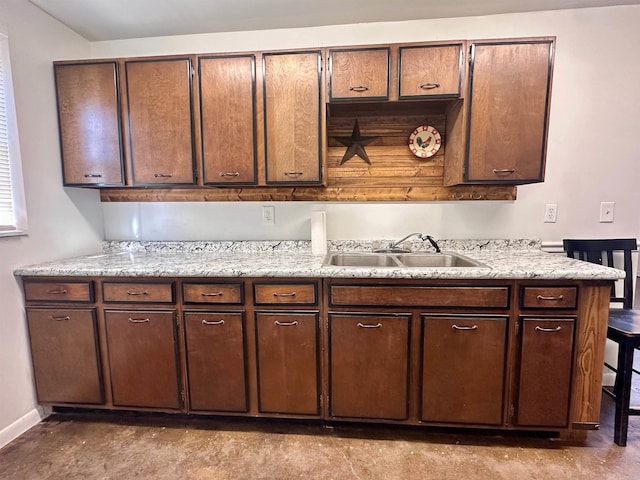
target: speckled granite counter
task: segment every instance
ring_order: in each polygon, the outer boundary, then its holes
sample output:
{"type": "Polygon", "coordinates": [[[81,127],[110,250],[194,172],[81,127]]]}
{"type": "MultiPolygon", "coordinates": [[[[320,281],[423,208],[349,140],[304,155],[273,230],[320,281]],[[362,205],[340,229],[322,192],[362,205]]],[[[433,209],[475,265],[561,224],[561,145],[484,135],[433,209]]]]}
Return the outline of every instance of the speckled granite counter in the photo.
{"type": "MultiPolygon", "coordinates": [[[[533,240],[438,240],[442,251],[457,252],[483,263],[486,267],[451,268],[353,267],[323,266],[324,255],[312,255],[309,241],[255,242],[103,242],[103,252],[18,268],[14,273],[19,276],[101,276],[130,277],[316,277],[355,278],[478,279],[543,279],[610,280],[624,278],[624,271],[571,259],[559,254],[544,253],[540,248],[540,241],[533,240]]],[[[329,251],[369,251],[387,246],[389,240],[379,241],[329,241],[329,251]]],[[[402,244],[414,251],[430,251],[422,241],[409,242],[402,244]]]]}

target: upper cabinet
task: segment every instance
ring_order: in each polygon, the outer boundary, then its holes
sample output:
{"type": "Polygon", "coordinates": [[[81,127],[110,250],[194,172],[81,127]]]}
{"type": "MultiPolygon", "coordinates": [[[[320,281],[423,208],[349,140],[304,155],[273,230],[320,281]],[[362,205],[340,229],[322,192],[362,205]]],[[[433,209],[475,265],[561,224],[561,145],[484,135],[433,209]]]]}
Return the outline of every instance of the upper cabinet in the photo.
{"type": "Polygon", "coordinates": [[[322,175],[323,111],[321,107],[322,89],[322,56],[320,51],[306,51],[302,52],[263,54],[264,130],[266,183],[271,184],[309,183],[316,184],[321,182],[322,175]]]}
{"type": "Polygon", "coordinates": [[[330,78],[329,95],[331,101],[376,100],[389,100],[390,60],[390,48],[385,47],[381,48],[351,49],[329,50],[330,78]]]}
{"type": "Polygon", "coordinates": [[[126,87],[128,110],[128,123],[133,185],[176,184],[195,184],[192,117],[191,64],[190,58],[171,58],[169,59],[135,60],[125,62],[126,87]]]}
{"type": "Polygon", "coordinates": [[[408,46],[399,48],[399,99],[413,99],[443,97],[459,97],[461,93],[463,62],[463,43],[457,43],[448,45],[408,46]]]}
{"type": "Polygon", "coordinates": [[[255,107],[256,99],[255,55],[240,55],[238,56],[217,56],[199,57],[198,62],[200,106],[201,138],[204,184],[217,185],[236,184],[251,185],[257,183],[257,148],[255,107]]]}
{"type": "Polygon", "coordinates": [[[63,177],[64,185],[73,186],[116,186],[124,184],[124,180],[118,84],[118,70],[116,61],[89,63],[64,63],[55,65],[55,71],[61,150],[63,161],[63,177]]]}

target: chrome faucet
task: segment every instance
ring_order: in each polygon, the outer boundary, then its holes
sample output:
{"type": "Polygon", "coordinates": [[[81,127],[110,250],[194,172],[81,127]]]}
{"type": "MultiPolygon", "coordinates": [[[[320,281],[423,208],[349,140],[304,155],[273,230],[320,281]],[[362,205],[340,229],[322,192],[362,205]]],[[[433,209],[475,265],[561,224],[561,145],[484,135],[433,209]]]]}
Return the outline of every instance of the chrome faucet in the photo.
{"type": "Polygon", "coordinates": [[[410,238],[414,236],[418,237],[423,241],[428,241],[434,248],[437,253],[441,253],[440,248],[435,240],[431,236],[422,234],[423,233],[415,232],[417,233],[412,233],[395,242],[393,242],[384,250],[391,251],[404,250],[399,248],[399,245],[410,238]]]}

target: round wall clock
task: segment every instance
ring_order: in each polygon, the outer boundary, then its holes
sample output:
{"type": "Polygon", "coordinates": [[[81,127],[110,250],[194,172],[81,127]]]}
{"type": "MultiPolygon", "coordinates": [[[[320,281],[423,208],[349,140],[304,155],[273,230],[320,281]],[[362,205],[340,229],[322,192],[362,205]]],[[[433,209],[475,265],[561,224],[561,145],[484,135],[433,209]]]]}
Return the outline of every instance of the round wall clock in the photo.
{"type": "Polygon", "coordinates": [[[427,125],[423,125],[416,128],[409,137],[408,146],[414,155],[420,158],[429,158],[436,154],[440,148],[442,143],[442,139],[440,134],[434,127],[427,125]]]}

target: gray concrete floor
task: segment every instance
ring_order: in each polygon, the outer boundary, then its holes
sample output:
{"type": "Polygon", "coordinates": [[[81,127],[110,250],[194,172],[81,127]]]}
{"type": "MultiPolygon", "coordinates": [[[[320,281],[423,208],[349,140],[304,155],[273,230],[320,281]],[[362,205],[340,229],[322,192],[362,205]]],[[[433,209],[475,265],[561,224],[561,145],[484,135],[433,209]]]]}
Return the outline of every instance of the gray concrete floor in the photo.
{"type": "MultiPolygon", "coordinates": [[[[0,450],[0,479],[234,479],[403,479],[545,479],[640,479],[640,417],[631,417],[627,448],[613,444],[613,400],[604,397],[601,430],[590,432],[586,444],[575,445],[539,436],[500,434],[482,431],[431,429],[412,429],[341,424],[328,428],[320,424],[248,419],[225,419],[130,413],[57,413],[0,450]]],[[[640,401],[640,387],[635,395],[640,401]]]]}

